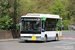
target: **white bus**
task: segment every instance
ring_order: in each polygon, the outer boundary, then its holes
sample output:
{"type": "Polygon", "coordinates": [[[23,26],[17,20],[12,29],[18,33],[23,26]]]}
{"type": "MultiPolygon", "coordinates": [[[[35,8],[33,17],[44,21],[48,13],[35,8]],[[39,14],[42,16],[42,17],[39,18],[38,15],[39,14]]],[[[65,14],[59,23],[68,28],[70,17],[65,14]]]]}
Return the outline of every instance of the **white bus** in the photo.
{"type": "MultiPolygon", "coordinates": [[[[58,27],[58,30],[55,29],[57,28],[57,23],[58,23],[58,20],[61,20],[61,18],[59,17],[59,15],[52,15],[52,14],[39,14],[39,13],[28,13],[27,15],[24,16],[21,16],[21,26],[20,26],[20,31],[21,33],[20,33],[20,38],[21,40],[25,40],[25,41],[43,41],[45,42],[50,40],[60,40],[62,35],[62,32],[61,32],[61,27],[58,27]]],[[[60,21],[60,22],[62,22],[60,21]]],[[[61,24],[61,23],[60,24],[61,24]]]]}

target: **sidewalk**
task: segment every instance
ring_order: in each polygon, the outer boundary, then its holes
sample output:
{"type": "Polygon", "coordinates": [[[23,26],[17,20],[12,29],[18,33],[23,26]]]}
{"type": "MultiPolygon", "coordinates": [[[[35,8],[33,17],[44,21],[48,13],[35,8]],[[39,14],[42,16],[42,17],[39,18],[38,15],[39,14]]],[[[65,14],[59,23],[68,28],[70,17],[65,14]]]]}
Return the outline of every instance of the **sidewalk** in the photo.
{"type": "Polygon", "coordinates": [[[20,39],[18,38],[14,38],[16,39],[0,39],[0,42],[4,42],[13,41],[20,41],[20,39]]]}

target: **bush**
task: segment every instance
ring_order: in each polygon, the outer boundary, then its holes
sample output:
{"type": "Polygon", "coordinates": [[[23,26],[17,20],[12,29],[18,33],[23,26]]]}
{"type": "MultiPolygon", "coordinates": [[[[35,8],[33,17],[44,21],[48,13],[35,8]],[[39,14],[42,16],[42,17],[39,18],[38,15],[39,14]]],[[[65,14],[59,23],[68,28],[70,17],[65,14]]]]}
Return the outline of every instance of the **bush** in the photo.
{"type": "Polygon", "coordinates": [[[20,25],[16,25],[16,29],[20,29],[20,25]]]}
{"type": "Polygon", "coordinates": [[[75,27],[74,30],[75,32],[75,27]]]}
{"type": "Polygon", "coordinates": [[[62,23],[64,26],[64,30],[68,30],[69,26],[71,23],[71,21],[69,20],[63,20],[63,23],[62,23]]]}
{"type": "Polygon", "coordinates": [[[60,29],[62,25],[61,24],[61,20],[62,19],[58,20],[56,27],[56,31],[60,30],[60,29]]]}

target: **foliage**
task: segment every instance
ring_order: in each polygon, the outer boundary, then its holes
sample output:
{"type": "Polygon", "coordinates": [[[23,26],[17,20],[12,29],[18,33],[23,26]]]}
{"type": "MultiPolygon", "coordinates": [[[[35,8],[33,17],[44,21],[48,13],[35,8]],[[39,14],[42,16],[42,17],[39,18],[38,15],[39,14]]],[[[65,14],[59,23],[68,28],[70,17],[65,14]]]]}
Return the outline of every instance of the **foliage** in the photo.
{"type": "Polygon", "coordinates": [[[0,28],[3,29],[10,29],[11,28],[13,23],[12,18],[10,18],[7,14],[5,17],[4,15],[1,19],[0,17],[0,28]]]}
{"type": "Polygon", "coordinates": [[[63,20],[64,30],[68,30],[69,29],[69,25],[70,25],[72,21],[70,20],[63,20]]]}
{"type": "Polygon", "coordinates": [[[11,0],[1,0],[0,5],[0,10],[1,14],[0,15],[0,29],[6,29],[7,30],[12,28],[13,20],[12,22],[11,14],[10,10],[12,6],[11,3],[12,5],[11,1],[12,2],[11,0]]]}
{"type": "Polygon", "coordinates": [[[75,27],[73,30],[75,31],[75,27]]]}
{"type": "Polygon", "coordinates": [[[16,25],[16,29],[19,30],[20,29],[20,25],[16,25]]]}
{"type": "Polygon", "coordinates": [[[75,23],[75,5],[74,7],[75,3],[75,0],[57,0],[52,6],[51,8],[50,6],[50,12],[48,13],[53,14],[61,15],[59,16],[64,18],[63,19],[64,30],[67,30],[68,29],[68,25],[75,23]],[[65,6],[64,7],[64,5],[65,5],[65,6]],[[69,21],[69,22],[68,23],[68,21],[69,21]]]}
{"type": "Polygon", "coordinates": [[[61,19],[59,19],[56,26],[56,31],[60,30],[62,25],[61,23],[61,19]]]}
{"type": "Polygon", "coordinates": [[[55,5],[54,3],[50,9],[51,11],[48,13],[52,14],[56,14],[62,16],[60,17],[65,17],[67,20],[66,13],[67,15],[68,11],[66,11],[66,6],[65,8],[64,4],[59,1],[57,1],[56,3],[55,1],[55,5]]]}
{"type": "Polygon", "coordinates": [[[54,0],[30,0],[28,3],[27,0],[20,0],[19,4],[21,5],[20,8],[21,11],[20,12],[21,16],[22,15],[29,13],[44,13],[48,14],[50,10],[49,7],[56,1],[54,0]]]}
{"type": "Polygon", "coordinates": [[[66,16],[68,19],[69,20],[71,20],[73,22],[70,24],[75,23],[75,0],[68,0],[68,4],[69,3],[66,9],[68,12],[66,16]]]}
{"type": "MultiPolygon", "coordinates": [[[[52,14],[56,14],[61,16],[59,17],[63,17],[63,21],[64,29],[65,29],[69,28],[67,26],[70,24],[75,23],[75,0],[16,0],[17,2],[17,6],[16,4],[17,9],[16,10],[17,14],[16,18],[17,16],[17,21],[20,20],[21,15],[24,15],[28,13],[41,13],[50,14],[48,13],[52,14]]],[[[7,29],[11,27],[12,27],[13,23],[14,13],[14,0],[0,0],[0,28],[4,29],[8,28],[7,29]]]]}

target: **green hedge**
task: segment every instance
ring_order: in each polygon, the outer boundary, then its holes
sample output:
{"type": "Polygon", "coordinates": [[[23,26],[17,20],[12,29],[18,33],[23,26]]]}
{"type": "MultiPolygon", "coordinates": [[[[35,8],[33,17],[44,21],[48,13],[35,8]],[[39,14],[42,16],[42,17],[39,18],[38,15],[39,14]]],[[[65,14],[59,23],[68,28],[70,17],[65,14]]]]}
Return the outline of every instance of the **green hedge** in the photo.
{"type": "Polygon", "coordinates": [[[75,32],[75,27],[74,30],[75,32]]]}
{"type": "Polygon", "coordinates": [[[63,23],[62,23],[64,26],[64,30],[68,30],[70,24],[71,24],[73,23],[69,20],[63,20],[63,23]]]}
{"type": "Polygon", "coordinates": [[[20,25],[16,25],[16,29],[20,29],[20,25]]]}

